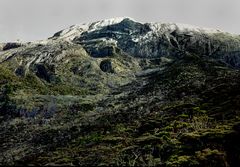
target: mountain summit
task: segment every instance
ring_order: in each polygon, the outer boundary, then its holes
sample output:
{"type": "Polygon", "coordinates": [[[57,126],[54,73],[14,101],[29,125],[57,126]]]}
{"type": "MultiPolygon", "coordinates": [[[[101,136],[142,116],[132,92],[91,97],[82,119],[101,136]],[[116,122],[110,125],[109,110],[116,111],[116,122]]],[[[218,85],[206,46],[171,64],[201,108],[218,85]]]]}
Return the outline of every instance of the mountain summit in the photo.
{"type": "MultiPolygon", "coordinates": [[[[172,53],[169,50],[173,49],[182,50],[187,50],[199,46],[200,51],[205,54],[210,55],[220,48],[220,44],[222,48],[218,51],[227,52],[227,48],[231,50],[231,51],[238,50],[239,46],[239,36],[233,35],[216,30],[181,24],[167,23],[141,23],[134,20],[130,18],[116,18],[112,19],[104,20],[88,24],[84,24],[79,26],[73,26],[68,29],[63,30],[55,34],[51,39],[59,39],[72,40],[77,43],[83,44],[86,48],[94,41],[98,43],[102,41],[112,44],[116,44],[119,48],[128,53],[133,55],[142,57],[153,56],[159,56],[172,53]],[[226,36],[224,37],[229,38],[234,41],[220,41],[221,36],[226,36]],[[215,41],[220,42],[217,46],[215,41]],[[164,52],[168,50],[168,53],[164,52]]],[[[95,49],[94,48],[90,46],[91,49],[95,49]]]]}
{"type": "Polygon", "coordinates": [[[127,17],[109,19],[80,25],[75,25],[60,31],[45,40],[23,43],[12,42],[0,44],[0,150],[0,165],[79,165],[160,166],[212,166],[238,166],[240,162],[239,151],[240,127],[240,79],[240,36],[217,30],[181,24],[169,23],[142,23],[127,17]]]}

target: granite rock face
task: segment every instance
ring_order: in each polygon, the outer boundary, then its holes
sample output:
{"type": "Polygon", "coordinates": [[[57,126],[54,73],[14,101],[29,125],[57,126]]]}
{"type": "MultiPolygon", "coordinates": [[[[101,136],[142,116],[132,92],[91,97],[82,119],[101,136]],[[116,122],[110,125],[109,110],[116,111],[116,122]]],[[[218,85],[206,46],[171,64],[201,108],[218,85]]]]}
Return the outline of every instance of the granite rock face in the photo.
{"type": "MultiPolygon", "coordinates": [[[[105,55],[110,55],[112,51],[108,47],[115,46],[128,54],[136,57],[149,58],[173,55],[179,52],[186,52],[203,55],[218,59],[229,64],[229,60],[233,62],[236,60],[235,56],[239,55],[240,45],[240,37],[236,35],[233,35],[219,31],[220,30],[203,29],[186,25],[171,24],[163,23],[140,23],[128,18],[123,18],[121,21],[114,24],[106,24],[94,29],[94,28],[83,31],[79,36],[74,38],[73,42],[81,44],[88,52],[94,56],[105,55]],[[228,55],[228,61],[221,55],[228,55]]],[[[238,66],[235,62],[229,65],[238,66]]]]}

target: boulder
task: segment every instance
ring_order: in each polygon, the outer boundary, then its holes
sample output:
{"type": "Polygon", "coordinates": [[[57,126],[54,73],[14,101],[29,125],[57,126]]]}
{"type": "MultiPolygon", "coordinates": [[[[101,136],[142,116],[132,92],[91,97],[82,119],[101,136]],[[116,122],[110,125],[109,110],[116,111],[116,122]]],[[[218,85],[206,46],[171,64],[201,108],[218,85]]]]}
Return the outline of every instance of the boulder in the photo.
{"type": "Polygon", "coordinates": [[[114,73],[114,69],[113,69],[111,60],[107,59],[108,60],[103,60],[100,64],[100,69],[104,72],[110,73],[114,73]]]}
{"type": "Polygon", "coordinates": [[[9,42],[11,43],[7,43],[3,46],[2,50],[5,51],[11,49],[17,48],[23,46],[23,44],[14,42],[9,42]]]}

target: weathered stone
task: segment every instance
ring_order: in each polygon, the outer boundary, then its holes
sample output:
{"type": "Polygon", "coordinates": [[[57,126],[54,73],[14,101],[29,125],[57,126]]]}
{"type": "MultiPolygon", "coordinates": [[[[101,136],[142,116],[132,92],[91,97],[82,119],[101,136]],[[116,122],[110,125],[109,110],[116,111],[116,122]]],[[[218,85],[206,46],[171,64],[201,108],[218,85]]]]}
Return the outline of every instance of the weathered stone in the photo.
{"type": "Polygon", "coordinates": [[[4,45],[2,50],[5,51],[11,49],[17,48],[23,46],[21,43],[17,43],[14,42],[10,43],[6,43],[5,46],[4,45]]]}
{"type": "Polygon", "coordinates": [[[48,82],[50,82],[51,76],[49,69],[45,66],[47,65],[41,64],[36,64],[35,69],[36,67],[36,75],[40,78],[46,80],[48,82]]]}
{"type": "Polygon", "coordinates": [[[103,60],[100,64],[100,69],[104,72],[112,73],[115,71],[113,69],[111,60],[103,60]]]}
{"type": "Polygon", "coordinates": [[[102,57],[113,56],[113,55],[115,51],[115,50],[114,46],[98,46],[100,47],[96,46],[89,46],[85,48],[86,50],[91,56],[96,57],[102,57]]]}
{"type": "Polygon", "coordinates": [[[15,74],[18,76],[24,77],[25,75],[25,70],[24,66],[20,66],[15,70],[15,74]]]}

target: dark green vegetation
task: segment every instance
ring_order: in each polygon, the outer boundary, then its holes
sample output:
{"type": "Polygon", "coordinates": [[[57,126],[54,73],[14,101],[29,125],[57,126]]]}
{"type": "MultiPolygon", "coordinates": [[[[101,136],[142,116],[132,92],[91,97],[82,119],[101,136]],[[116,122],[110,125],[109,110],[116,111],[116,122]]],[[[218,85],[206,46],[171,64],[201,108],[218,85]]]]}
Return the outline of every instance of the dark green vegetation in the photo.
{"type": "MultiPolygon", "coordinates": [[[[156,57],[135,58],[125,51],[111,44],[111,47],[101,41],[94,44],[94,55],[90,55],[93,44],[87,46],[88,53],[78,44],[59,42],[47,45],[32,46],[16,52],[14,57],[0,63],[0,165],[103,165],[136,166],[188,167],[193,166],[203,167],[240,166],[240,87],[239,56],[235,48],[234,54],[228,50],[223,53],[218,50],[217,54],[204,54],[202,48],[195,45],[186,49],[170,43],[168,48],[172,55],[156,57]],[[37,54],[44,54],[46,50],[50,52],[53,47],[54,51],[47,57],[54,57],[51,61],[38,61],[27,66],[29,59],[37,54]],[[60,54],[61,60],[56,60],[60,54]],[[21,65],[17,62],[22,61],[21,65]]],[[[227,35],[218,37],[220,42],[234,40],[227,35]]],[[[148,27],[136,24],[137,27],[144,28],[141,32],[149,31],[148,27]]],[[[135,29],[126,22],[122,25],[135,29]]],[[[0,57],[9,54],[4,52],[0,57]]],[[[114,26],[112,31],[119,28],[114,26]]]]}

